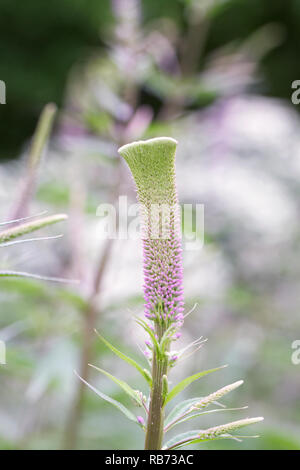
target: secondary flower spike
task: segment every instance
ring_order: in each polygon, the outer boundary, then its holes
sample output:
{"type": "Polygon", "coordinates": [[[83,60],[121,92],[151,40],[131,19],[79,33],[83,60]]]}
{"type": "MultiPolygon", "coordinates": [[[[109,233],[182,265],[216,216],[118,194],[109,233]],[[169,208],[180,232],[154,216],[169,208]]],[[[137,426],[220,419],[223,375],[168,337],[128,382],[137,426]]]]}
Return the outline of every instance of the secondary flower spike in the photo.
{"type": "Polygon", "coordinates": [[[160,137],[144,141],[140,141],[125,145],[119,149],[119,153],[124,157],[132,173],[137,189],[138,198],[141,210],[144,263],[144,282],[145,316],[156,323],[163,331],[171,325],[181,326],[183,319],[183,280],[182,257],[178,200],[176,188],[175,167],[175,155],[177,143],[173,138],[160,137]]]}

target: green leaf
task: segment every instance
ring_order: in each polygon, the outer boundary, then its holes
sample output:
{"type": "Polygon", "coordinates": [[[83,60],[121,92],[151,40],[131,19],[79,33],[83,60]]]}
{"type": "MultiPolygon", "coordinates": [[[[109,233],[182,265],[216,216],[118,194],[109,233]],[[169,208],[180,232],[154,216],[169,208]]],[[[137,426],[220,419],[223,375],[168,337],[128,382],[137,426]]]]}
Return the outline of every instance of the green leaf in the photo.
{"type": "Polygon", "coordinates": [[[137,391],[133,390],[126,382],[122,380],[117,378],[108,372],[104,370],[93,365],[89,364],[91,367],[105,375],[117,384],[140,406],[142,406],[142,403],[137,391]]]}
{"type": "MultiPolygon", "coordinates": [[[[248,426],[260,422],[265,418],[261,417],[256,417],[254,418],[247,418],[217,426],[208,429],[195,431],[191,431],[177,436],[169,441],[165,446],[169,449],[178,448],[184,445],[188,445],[196,443],[200,443],[213,440],[226,438],[237,439],[242,436],[231,435],[230,432],[234,431],[243,427],[248,426]]],[[[253,435],[248,437],[254,437],[253,435]]]]}
{"type": "Polygon", "coordinates": [[[175,425],[180,424],[187,421],[200,416],[204,415],[218,412],[231,411],[238,411],[249,408],[246,405],[245,407],[235,408],[221,408],[198,412],[194,414],[188,414],[185,416],[180,416],[175,420],[174,420],[165,428],[165,432],[166,432],[173,428],[175,425]]]}
{"type": "Polygon", "coordinates": [[[146,376],[146,378],[151,388],[152,384],[152,377],[150,371],[147,369],[143,369],[143,371],[146,376]]]}
{"type": "Polygon", "coordinates": [[[84,383],[101,398],[114,406],[118,409],[130,420],[138,424],[139,424],[135,415],[129,410],[121,403],[114,399],[106,395],[98,390],[82,378],[74,371],[78,378],[84,383]]]}
{"type": "Polygon", "coordinates": [[[0,289],[2,291],[10,291],[15,292],[19,295],[25,295],[29,296],[33,300],[40,297],[47,298],[52,290],[45,288],[45,284],[40,283],[35,280],[23,278],[15,277],[11,277],[9,278],[1,278],[0,289]]]}
{"type": "Polygon", "coordinates": [[[70,279],[53,277],[46,276],[24,272],[14,271],[0,271],[0,277],[8,278],[12,277],[16,277],[32,279],[44,281],[48,281],[60,283],[67,283],[76,284],[80,281],[70,279]]]}
{"type": "MultiPolygon", "coordinates": [[[[169,430],[174,425],[200,415],[206,413],[201,410],[209,406],[213,403],[218,404],[216,400],[222,397],[228,393],[234,390],[241,385],[242,385],[243,381],[238,381],[229,385],[228,385],[205,397],[198,398],[184,401],[178,404],[171,412],[167,418],[165,430],[169,430]],[[192,416],[187,416],[191,413],[197,413],[192,416]]],[[[232,410],[241,410],[246,408],[236,408],[232,410]]],[[[226,406],[224,410],[227,410],[226,406]]]]}
{"type": "Polygon", "coordinates": [[[165,332],[162,337],[160,343],[160,345],[162,353],[165,353],[166,350],[168,345],[170,344],[172,335],[173,334],[176,332],[176,329],[172,324],[165,332]]]}
{"type": "Polygon", "coordinates": [[[176,436],[170,440],[164,445],[163,450],[170,450],[182,448],[183,446],[187,446],[192,444],[205,442],[206,441],[210,441],[224,439],[235,439],[239,436],[233,436],[229,434],[225,434],[221,436],[209,438],[210,439],[199,439],[199,433],[202,431],[200,430],[196,431],[189,431],[185,433],[180,434],[176,436]]]}
{"type": "Polygon", "coordinates": [[[86,298],[85,299],[78,289],[77,291],[61,288],[57,288],[55,292],[56,296],[58,297],[69,304],[74,307],[81,312],[86,311],[86,310],[88,306],[88,302],[86,298]]]}
{"type": "Polygon", "coordinates": [[[202,397],[198,397],[186,400],[185,400],[176,405],[171,411],[165,420],[165,426],[167,427],[172,423],[178,419],[190,409],[192,405],[196,404],[200,401],[202,397]]]}
{"type": "Polygon", "coordinates": [[[143,327],[143,328],[149,335],[152,341],[155,351],[156,355],[158,359],[162,358],[162,354],[160,345],[155,337],[154,333],[153,332],[147,324],[146,322],[139,318],[137,318],[136,321],[139,325],[143,327]]]}
{"type": "Polygon", "coordinates": [[[183,433],[177,435],[172,438],[163,446],[163,450],[174,448],[175,448],[182,443],[182,441],[186,442],[190,440],[196,439],[199,435],[200,430],[196,430],[194,431],[190,431],[183,433]]]}
{"type": "Polygon", "coordinates": [[[260,436],[244,436],[238,435],[224,434],[216,437],[212,437],[204,439],[203,438],[197,439],[195,439],[181,445],[177,446],[177,448],[181,448],[184,445],[188,446],[189,445],[211,441],[226,439],[237,440],[235,441],[241,442],[241,439],[244,438],[257,438],[260,436]]]}
{"type": "Polygon", "coordinates": [[[131,358],[130,358],[116,348],[105,339],[95,330],[96,333],[102,342],[113,352],[119,357],[132,366],[136,368],[144,378],[151,387],[152,382],[150,373],[136,362],[136,361],[131,358]]]}
{"type": "Polygon", "coordinates": [[[227,365],[201,372],[188,377],[187,378],[183,380],[172,389],[168,395],[166,402],[167,403],[172,400],[175,396],[183,390],[190,384],[196,380],[202,377],[211,373],[219,370],[228,366],[225,366],[227,365]]]}
{"type": "Polygon", "coordinates": [[[48,103],[44,108],[41,114],[36,128],[31,146],[29,158],[29,164],[31,168],[36,168],[41,158],[42,153],[50,134],[55,116],[57,110],[56,105],[52,103],[48,103]]]}
{"type": "Polygon", "coordinates": [[[34,218],[39,217],[46,214],[46,211],[44,211],[37,214],[24,217],[20,217],[15,219],[11,219],[7,221],[1,222],[0,223],[0,227],[2,226],[11,225],[9,224],[14,224],[22,222],[27,221],[34,218]]]}

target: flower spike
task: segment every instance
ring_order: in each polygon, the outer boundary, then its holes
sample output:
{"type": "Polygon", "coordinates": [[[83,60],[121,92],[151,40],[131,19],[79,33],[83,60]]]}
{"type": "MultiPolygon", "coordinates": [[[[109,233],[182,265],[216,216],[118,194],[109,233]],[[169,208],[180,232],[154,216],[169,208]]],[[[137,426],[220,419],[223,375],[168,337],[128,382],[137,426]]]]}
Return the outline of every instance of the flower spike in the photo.
{"type": "Polygon", "coordinates": [[[178,327],[182,326],[184,305],[183,298],[183,273],[178,201],[175,178],[175,154],[177,143],[174,139],[164,137],[131,143],[119,148],[119,153],[124,157],[132,173],[137,189],[137,194],[141,209],[144,264],[144,283],[145,315],[147,319],[152,321],[158,326],[161,333],[174,324],[178,327]]]}

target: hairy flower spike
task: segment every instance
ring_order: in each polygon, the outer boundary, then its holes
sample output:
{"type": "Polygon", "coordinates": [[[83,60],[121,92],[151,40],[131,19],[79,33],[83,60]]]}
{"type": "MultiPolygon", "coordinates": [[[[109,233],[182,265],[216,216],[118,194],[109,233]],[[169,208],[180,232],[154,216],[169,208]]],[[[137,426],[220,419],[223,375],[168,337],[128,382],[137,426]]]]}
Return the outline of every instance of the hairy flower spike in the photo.
{"type": "Polygon", "coordinates": [[[180,233],[178,201],[175,178],[175,154],[177,143],[174,139],[163,137],[137,142],[123,146],[118,150],[129,166],[137,188],[138,197],[141,207],[144,262],[144,283],[145,317],[153,321],[164,330],[172,324],[181,327],[183,319],[183,283],[182,254],[180,233]]]}
{"type": "Polygon", "coordinates": [[[37,220],[28,222],[6,230],[1,232],[0,233],[0,242],[1,244],[35,231],[45,227],[67,219],[67,215],[63,214],[60,214],[41,218],[37,220]]]}
{"type": "Polygon", "coordinates": [[[194,404],[191,408],[191,410],[201,409],[205,408],[228,393],[229,393],[243,384],[243,380],[241,380],[234,383],[224,387],[213,393],[201,399],[198,403],[194,404]]]}
{"type": "Polygon", "coordinates": [[[265,418],[261,417],[256,417],[258,418],[248,418],[236,421],[222,425],[218,426],[212,427],[199,433],[198,439],[204,440],[211,439],[224,435],[243,427],[262,421],[265,418]]]}

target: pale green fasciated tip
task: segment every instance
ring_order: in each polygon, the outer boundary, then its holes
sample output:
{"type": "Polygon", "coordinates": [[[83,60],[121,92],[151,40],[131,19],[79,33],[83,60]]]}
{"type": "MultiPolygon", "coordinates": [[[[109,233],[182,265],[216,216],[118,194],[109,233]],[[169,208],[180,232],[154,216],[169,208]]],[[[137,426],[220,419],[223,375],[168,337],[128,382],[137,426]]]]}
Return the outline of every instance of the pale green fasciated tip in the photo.
{"type": "Polygon", "coordinates": [[[122,146],[119,150],[120,155],[125,159],[131,171],[137,187],[140,202],[145,205],[159,203],[175,204],[177,201],[175,185],[175,155],[177,144],[175,139],[167,137],[160,137],[142,141],[138,141],[122,146]]]}
{"type": "Polygon", "coordinates": [[[152,138],[147,140],[143,140],[137,141],[121,146],[118,150],[119,154],[120,153],[125,159],[127,155],[131,153],[131,151],[136,149],[140,150],[141,148],[148,149],[146,150],[153,148],[157,150],[159,146],[165,146],[176,147],[178,143],[176,140],[170,137],[155,137],[157,138],[152,138]]]}

